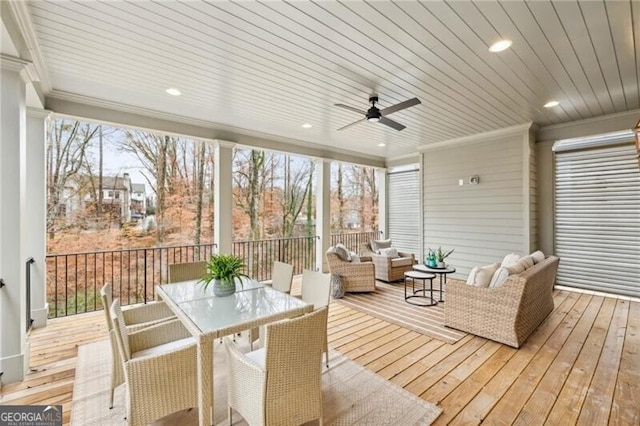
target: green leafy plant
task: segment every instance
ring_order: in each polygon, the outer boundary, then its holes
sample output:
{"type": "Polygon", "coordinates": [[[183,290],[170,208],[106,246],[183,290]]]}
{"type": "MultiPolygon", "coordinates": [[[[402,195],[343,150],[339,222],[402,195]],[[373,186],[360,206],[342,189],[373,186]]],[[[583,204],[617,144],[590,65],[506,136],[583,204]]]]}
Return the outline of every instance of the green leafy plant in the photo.
{"type": "Polygon", "coordinates": [[[451,250],[447,252],[443,251],[441,247],[437,247],[439,248],[437,250],[433,250],[429,247],[429,253],[433,252],[438,262],[444,262],[444,261],[448,256],[454,252],[454,249],[451,249],[451,250]]]}
{"type": "Polygon", "coordinates": [[[200,280],[203,284],[205,290],[211,282],[219,279],[221,288],[233,288],[236,279],[238,279],[242,285],[241,277],[245,277],[248,278],[248,276],[242,273],[244,266],[243,261],[235,255],[223,254],[213,254],[207,262],[205,268],[206,272],[200,280]]]}

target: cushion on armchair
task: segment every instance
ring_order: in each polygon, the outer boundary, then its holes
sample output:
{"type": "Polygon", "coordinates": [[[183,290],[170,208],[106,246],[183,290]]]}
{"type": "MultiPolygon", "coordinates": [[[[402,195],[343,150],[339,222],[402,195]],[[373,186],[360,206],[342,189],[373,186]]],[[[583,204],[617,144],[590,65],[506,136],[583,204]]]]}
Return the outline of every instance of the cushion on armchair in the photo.
{"type": "Polygon", "coordinates": [[[371,240],[370,244],[371,248],[372,251],[379,254],[381,249],[386,249],[391,247],[392,243],[391,239],[386,239],[388,240],[371,240]]]}
{"type": "Polygon", "coordinates": [[[332,247],[327,250],[334,253],[342,260],[347,261],[351,261],[349,250],[342,244],[339,243],[332,247]]]}
{"type": "Polygon", "coordinates": [[[388,247],[390,248],[382,248],[379,250],[379,254],[386,257],[394,259],[400,257],[397,249],[393,247],[388,247]]]}
{"type": "Polygon", "coordinates": [[[413,264],[413,259],[409,257],[399,257],[391,259],[391,265],[393,268],[403,266],[412,266],[413,264]]]}

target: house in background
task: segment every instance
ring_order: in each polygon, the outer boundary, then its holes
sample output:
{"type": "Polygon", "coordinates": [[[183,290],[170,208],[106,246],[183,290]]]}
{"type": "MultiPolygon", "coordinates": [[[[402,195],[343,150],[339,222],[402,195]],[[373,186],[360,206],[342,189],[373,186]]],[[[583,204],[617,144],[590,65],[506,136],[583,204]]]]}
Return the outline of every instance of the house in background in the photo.
{"type": "Polygon", "coordinates": [[[118,224],[145,217],[147,205],[146,190],[145,184],[132,183],[129,173],[124,172],[122,176],[103,176],[101,184],[99,177],[82,175],[70,179],[62,194],[62,201],[59,207],[59,216],[68,225],[81,221],[87,223],[90,216],[107,218],[113,223],[118,224]]]}
{"type": "Polygon", "coordinates": [[[131,183],[131,200],[130,205],[131,219],[140,219],[146,216],[147,203],[146,190],[145,184],[131,183]]]}

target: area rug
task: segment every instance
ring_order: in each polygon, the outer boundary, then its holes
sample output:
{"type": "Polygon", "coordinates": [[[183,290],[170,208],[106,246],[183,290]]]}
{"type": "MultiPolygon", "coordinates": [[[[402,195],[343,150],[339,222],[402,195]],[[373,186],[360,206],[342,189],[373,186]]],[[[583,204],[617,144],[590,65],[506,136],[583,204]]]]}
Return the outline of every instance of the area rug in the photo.
{"type": "MultiPolygon", "coordinates": [[[[344,297],[335,301],[352,308],[389,322],[448,343],[454,343],[463,338],[466,333],[453,329],[444,326],[444,302],[440,302],[434,306],[417,306],[407,303],[404,298],[404,286],[403,282],[392,284],[376,281],[377,291],[369,293],[346,293],[344,297]]],[[[438,300],[439,292],[434,291],[434,298],[438,300]]],[[[434,289],[437,287],[437,277],[434,281],[434,289]]]]}
{"type": "MultiPolygon", "coordinates": [[[[323,370],[323,383],[324,423],[329,425],[380,424],[399,425],[430,425],[439,415],[442,410],[433,404],[423,400],[352,361],[335,351],[330,350],[330,367],[323,370]]],[[[71,426],[100,425],[126,426],[125,413],[125,390],[123,385],[117,388],[114,409],[109,409],[109,383],[111,354],[108,340],[102,340],[79,346],[73,394],[71,421],[71,426]]],[[[216,343],[214,356],[215,366],[215,393],[214,424],[227,425],[226,394],[226,356],[223,345],[216,343]]],[[[177,413],[157,421],[153,425],[196,425],[198,417],[197,408],[177,413]]],[[[242,425],[246,424],[238,414],[233,414],[234,425],[242,425]]]]}

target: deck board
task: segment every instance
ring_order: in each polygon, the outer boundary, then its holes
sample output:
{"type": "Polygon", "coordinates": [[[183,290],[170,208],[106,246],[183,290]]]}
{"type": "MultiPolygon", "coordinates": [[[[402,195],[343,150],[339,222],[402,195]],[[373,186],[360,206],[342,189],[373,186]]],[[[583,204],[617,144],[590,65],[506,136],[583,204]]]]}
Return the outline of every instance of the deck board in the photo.
{"type": "MultiPolygon", "coordinates": [[[[514,423],[571,425],[640,424],[640,386],[640,302],[559,290],[554,293],[556,309],[519,350],[469,334],[455,344],[448,344],[336,303],[330,305],[328,328],[329,345],[373,371],[425,399],[438,404],[444,411],[434,424],[510,424],[514,423]]],[[[32,371],[23,382],[3,386],[0,393],[0,404],[63,404],[63,423],[69,425],[77,345],[107,337],[103,313],[99,311],[50,321],[46,328],[34,330],[30,333],[32,371]]],[[[299,294],[299,283],[294,282],[292,294],[299,294]]]]}

